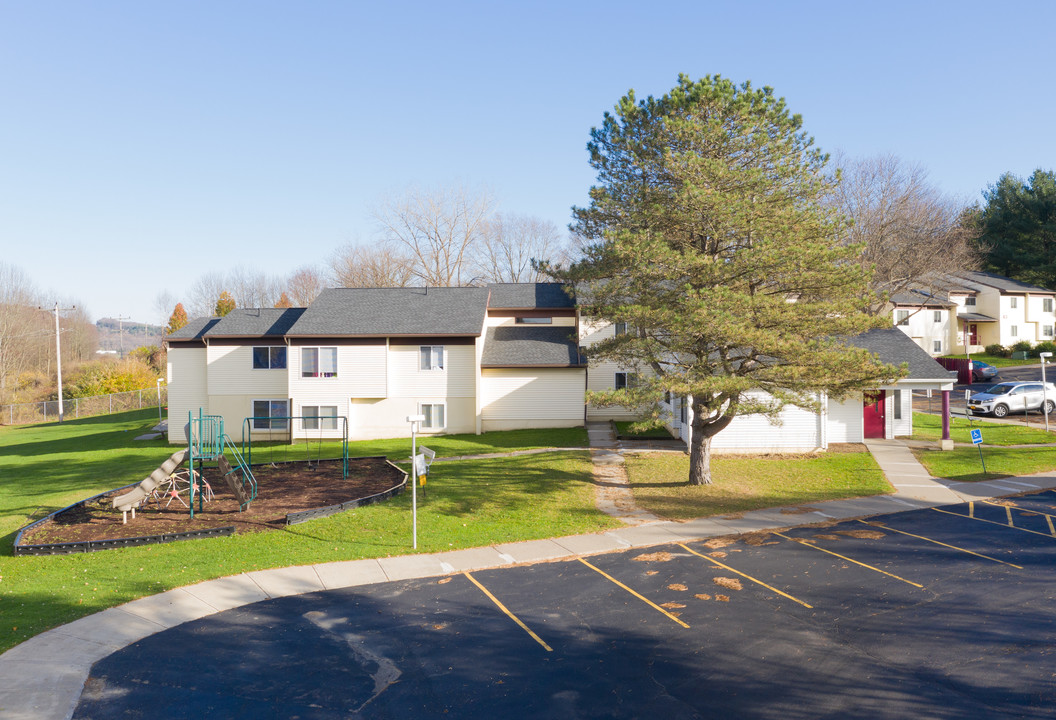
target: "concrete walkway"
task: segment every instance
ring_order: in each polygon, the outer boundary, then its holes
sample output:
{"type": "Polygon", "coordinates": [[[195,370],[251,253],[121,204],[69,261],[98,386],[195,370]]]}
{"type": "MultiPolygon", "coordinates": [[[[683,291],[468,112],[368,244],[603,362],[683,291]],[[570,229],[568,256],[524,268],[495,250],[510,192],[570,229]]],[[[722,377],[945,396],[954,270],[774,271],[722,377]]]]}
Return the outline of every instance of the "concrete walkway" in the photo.
{"type": "Polygon", "coordinates": [[[640,525],[646,523],[660,521],[658,517],[636,506],[626,471],[625,462],[610,422],[587,422],[588,441],[590,445],[593,464],[593,473],[596,484],[596,504],[599,510],[629,525],[640,525]]]}
{"type": "MultiPolygon", "coordinates": [[[[750,532],[770,530],[934,506],[1056,487],[1056,474],[974,483],[932,480],[902,441],[869,441],[868,446],[896,490],[896,494],[816,503],[804,506],[776,508],[682,522],[654,521],[600,533],[512,543],[457,551],[309,565],[251,572],[204,582],[147,597],[91,615],[43,633],[0,655],[0,718],[7,720],[45,720],[71,718],[93,663],[145,637],[189,621],[271,598],[392,581],[439,576],[460,572],[547,561],[750,532]]],[[[619,454],[614,446],[594,448],[602,460],[614,461],[619,454]]],[[[599,445],[607,441],[594,429],[599,445]]]]}

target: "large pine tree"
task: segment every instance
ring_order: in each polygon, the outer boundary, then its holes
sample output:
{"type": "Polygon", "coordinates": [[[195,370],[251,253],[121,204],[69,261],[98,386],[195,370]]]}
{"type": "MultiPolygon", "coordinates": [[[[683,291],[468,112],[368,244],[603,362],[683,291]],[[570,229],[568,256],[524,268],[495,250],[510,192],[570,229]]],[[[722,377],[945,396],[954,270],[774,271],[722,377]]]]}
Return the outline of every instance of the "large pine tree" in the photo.
{"type": "Polygon", "coordinates": [[[800,120],[770,88],[756,89],[716,76],[694,81],[681,75],[677,86],[662,98],[638,101],[631,90],[593,131],[588,150],[599,181],[590,191],[590,207],[576,208],[573,228],[585,241],[584,258],[567,269],[548,268],[553,275],[575,284],[585,316],[610,322],[625,322],[631,330],[592,346],[590,355],[646,371],[632,387],[591,395],[592,403],[653,408],[665,392],[693,398],[690,484],[710,484],[710,441],[738,415],[760,413],[774,418],[786,403],[819,410],[818,392],[836,396],[898,376],[899,371],[838,340],[878,325],[863,310],[869,278],[860,261],[861,247],[840,244],[840,219],[821,199],[832,190],[824,169],[828,157],[814,147],[800,120]]]}

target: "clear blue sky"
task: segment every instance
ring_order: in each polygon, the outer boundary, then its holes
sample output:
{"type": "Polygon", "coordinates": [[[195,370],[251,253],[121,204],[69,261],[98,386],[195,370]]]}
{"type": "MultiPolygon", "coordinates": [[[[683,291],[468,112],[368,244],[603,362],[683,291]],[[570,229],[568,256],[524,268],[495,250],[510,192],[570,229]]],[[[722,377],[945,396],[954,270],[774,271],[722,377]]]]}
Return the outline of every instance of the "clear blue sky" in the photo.
{"type": "Polygon", "coordinates": [[[593,178],[585,150],[590,130],[627,90],[658,95],[672,88],[680,71],[695,77],[712,74],[774,87],[824,150],[859,156],[890,152],[927,168],[936,186],[969,202],[1006,170],[1024,176],[1037,167],[1054,168],[1056,2],[907,2],[481,2],[161,1],[0,0],[0,258],[25,270],[41,289],[75,299],[97,317],[123,315],[154,322],[153,299],[164,289],[181,298],[201,274],[238,265],[278,275],[321,260],[342,243],[371,241],[377,231],[370,210],[381,198],[415,184],[432,188],[456,182],[490,188],[504,209],[568,224],[570,206],[584,204],[593,178]]]}

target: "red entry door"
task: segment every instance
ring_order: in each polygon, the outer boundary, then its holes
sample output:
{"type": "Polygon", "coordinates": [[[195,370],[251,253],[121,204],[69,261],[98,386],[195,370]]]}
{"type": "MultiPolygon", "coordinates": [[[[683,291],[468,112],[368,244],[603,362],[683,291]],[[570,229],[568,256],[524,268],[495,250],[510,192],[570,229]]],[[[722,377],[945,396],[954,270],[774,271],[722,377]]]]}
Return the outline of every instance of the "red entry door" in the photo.
{"type": "Polygon", "coordinates": [[[865,438],[884,438],[884,420],[885,390],[864,393],[863,427],[865,438]]]}
{"type": "Polygon", "coordinates": [[[978,333],[976,324],[968,324],[968,334],[969,344],[974,346],[979,344],[978,339],[978,333]]]}

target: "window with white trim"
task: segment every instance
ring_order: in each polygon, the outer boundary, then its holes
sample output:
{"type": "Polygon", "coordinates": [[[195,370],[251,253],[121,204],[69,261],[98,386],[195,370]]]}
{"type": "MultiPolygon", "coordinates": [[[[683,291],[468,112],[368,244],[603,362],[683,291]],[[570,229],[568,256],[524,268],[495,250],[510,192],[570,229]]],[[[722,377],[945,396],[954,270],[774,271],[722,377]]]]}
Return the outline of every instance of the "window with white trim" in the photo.
{"type": "Polygon", "coordinates": [[[338,426],[336,405],[302,405],[301,409],[302,421],[303,430],[336,430],[338,426]]]}
{"type": "Polygon", "coordinates": [[[964,306],[976,306],[976,296],[969,296],[965,298],[964,306]]]}
{"type": "Polygon", "coordinates": [[[553,321],[551,317],[516,317],[515,324],[552,324],[553,321]]]}
{"type": "Polygon", "coordinates": [[[1018,326],[1013,324],[1010,328],[1010,333],[1011,337],[1018,337],[1018,326]]]}
{"type": "Polygon", "coordinates": [[[1043,335],[1045,337],[1052,338],[1054,335],[1054,326],[1050,325],[1044,325],[1042,329],[1043,335]]]}
{"type": "Polygon", "coordinates": [[[908,310],[896,310],[896,325],[903,326],[907,326],[909,323],[909,316],[910,314],[908,310]]]}
{"type": "Polygon", "coordinates": [[[942,352],[942,340],[933,340],[933,352],[938,353],[942,352]]]}
{"type": "Polygon", "coordinates": [[[419,405],[419,413],[424,416],[424,420],[421,425],[421,429],[433,429],[431,430],[444,429],[446,426],[446,408],[444,403],[424,403],[419,405]]]}
{"type": "Polygon", "coordinates": [[[941,310],[935,310],[933,316],[933,321],[936,323],[940,323],[943,321],[942,312],[941,310]]]}
{"type": "Polygon", "coordinates": [[[302,378],[318,377],[328,378],[337,377],[337,347],[302,347],[301,352],[302,378]]]}
{"type": "Polygon", "coordinates": [[[1053,312],[1054,302],[1053,298],[1043,298],[1043,312],[1053,312]]]}
{"type": "Polygon", "coordinates": [[[902,420],[902,391],[896,388],[893,392],[892,405],[893,403],[893,415],[895,420],[902,420]]]}
{"type": "Polygon", "coordinates": [[[619,336],[628,333],[628,324],[624,321],[620,321],[615,323],[615,335],[619,336]]]}
{"type": "Polygon", "coordinates": [[[253,369],[285,369],[287,366],[287,354],[285,346],[256,346],[252,348],[253,362],[253,369]]]}
{"type": "Polygon", "coordinates": [[[288,400],[265,399],[267,400],[253,400],[253,429],[260,429],[285,430],[288,426],[288,400]]]}
{"type": "Polygon", "coordinates": [[[614,388],[618,390],[632,388],[636,387],[638,383],[638,378],[637,373],[621,371],[615,373],[614,384],[614,388]]]}
{"type": "Polygon", "coordinates": [[[1014,309],[1018,307],[1018,298],[1014,296],[1010,298],[1010,308],[1014,309]]]}
{"type": "Polygon", "coordinates": [[[444,346],[439,345],[437,346],[420,346],[420,370],[444,370],[444,346]]]}

